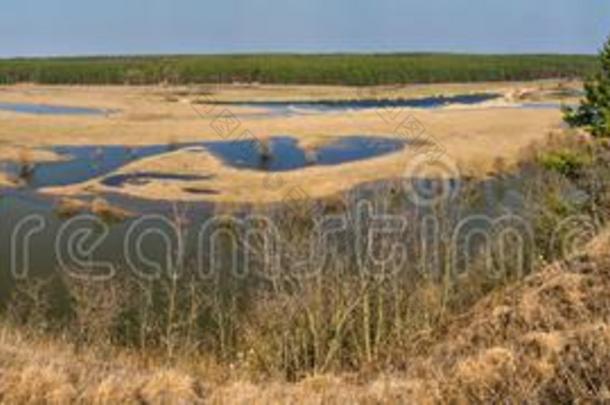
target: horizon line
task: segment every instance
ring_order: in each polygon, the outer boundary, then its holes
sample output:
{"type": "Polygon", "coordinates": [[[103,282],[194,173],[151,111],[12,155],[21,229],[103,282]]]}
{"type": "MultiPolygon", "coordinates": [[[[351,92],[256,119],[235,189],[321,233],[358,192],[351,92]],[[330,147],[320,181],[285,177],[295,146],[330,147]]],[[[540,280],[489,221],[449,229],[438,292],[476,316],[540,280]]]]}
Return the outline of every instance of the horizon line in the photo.
{"type": "Polygon", "coordinates": [[[22,60],[45,59],[68,59],[89,58],[93,59],[112,58],[143,58],[166,57],[208,57],[241,56],[247,57],[258,56],[419,56],[449,55],[460,56],[596,56],[598,53],[562,52],[503,52],[499,53],[491,52],[453,51],[400,51],[317,51],[313,52],[303,51],[275,51],[229,52],[221,53],[217,52],[185,53],[147,53],[143,52],[123,53],[92,53],[70,54],[32,55],[8,56],[0,56],[0,60],[22,60]]]}

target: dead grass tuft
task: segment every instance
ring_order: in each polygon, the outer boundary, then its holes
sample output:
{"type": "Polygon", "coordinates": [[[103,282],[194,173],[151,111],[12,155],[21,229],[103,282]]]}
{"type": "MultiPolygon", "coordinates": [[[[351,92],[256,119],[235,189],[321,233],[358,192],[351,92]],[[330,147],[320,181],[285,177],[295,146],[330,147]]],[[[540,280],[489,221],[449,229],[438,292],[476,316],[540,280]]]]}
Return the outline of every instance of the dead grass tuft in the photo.
{"type": "Polygon", "coordinates": [[[99,197],[92,200],[90,209],[92,213],[106,220],[112,222],[125,220],[133,215],[131,213],[123,209],[114,206],[104,199],[99,197]]]}
{"type": "Polygon", "coordinates": [[[148,403],[201,403],[202,390],[191,376],[186,375],[173,370],[162,370],[157,372],[147,379],[141,388],[140,393],[142,400],[148,403]]]}

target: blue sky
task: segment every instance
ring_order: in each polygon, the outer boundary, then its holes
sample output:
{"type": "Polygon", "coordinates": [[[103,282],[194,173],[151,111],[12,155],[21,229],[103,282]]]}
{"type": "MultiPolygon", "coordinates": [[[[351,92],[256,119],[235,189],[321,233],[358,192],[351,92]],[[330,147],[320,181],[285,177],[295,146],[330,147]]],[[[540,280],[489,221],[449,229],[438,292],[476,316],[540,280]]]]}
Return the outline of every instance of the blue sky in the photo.
{"type": "Polygon", "coordinates": [[[0,6],[0,57],[58,55],[117,54],[274,52],[340,52],[441,51],[491,53],[545,52],[554,53],[595,53],[610,32],[610,0],[297,0],[3,0],[0,6]]]}

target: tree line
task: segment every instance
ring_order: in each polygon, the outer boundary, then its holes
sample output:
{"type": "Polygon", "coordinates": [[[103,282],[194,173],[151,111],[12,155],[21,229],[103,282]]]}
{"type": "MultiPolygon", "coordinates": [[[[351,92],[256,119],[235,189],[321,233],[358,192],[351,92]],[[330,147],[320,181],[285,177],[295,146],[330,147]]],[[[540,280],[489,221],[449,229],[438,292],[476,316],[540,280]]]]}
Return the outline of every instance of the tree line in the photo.
{"type": "Polygon", "coordinates": [[[156,84],[231,83],[318,84],[337,85],[372,85],[417,83],[527,80],[566,77],[581,77],[593,74],[598,68],[598,62],[594,56],[584,55],[478,55],[456,54],[395,54],[361,55],[354,54],[312,55],[269,54],[260,55],[152,56],[122,57],[51,58],[7,59],[0,60],[0,83],[7,84],[26,82],[45,84],[123,84],[135,85],[156,84]]]}

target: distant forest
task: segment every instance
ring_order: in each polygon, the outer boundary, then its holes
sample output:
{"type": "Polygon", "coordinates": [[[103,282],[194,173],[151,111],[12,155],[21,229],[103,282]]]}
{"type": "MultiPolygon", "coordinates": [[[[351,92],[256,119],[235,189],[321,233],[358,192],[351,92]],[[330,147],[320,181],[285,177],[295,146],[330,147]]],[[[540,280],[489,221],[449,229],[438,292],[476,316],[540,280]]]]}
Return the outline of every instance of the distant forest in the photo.
{"type": "Polygon", "coordinates": [[[527,80],[564,77],[571,78],[588,76],[598,68],[598,59],[592,55],[488,55],[442,54],[316,55],[263,54],[257,55],[160,56],[5,59],[0,59],[0,84],[27,82],[46,84],[125,84],[133,85],[156,84],[232,83],[236,82],[286,84],[371,85],[419,83],[527,80]]]}

